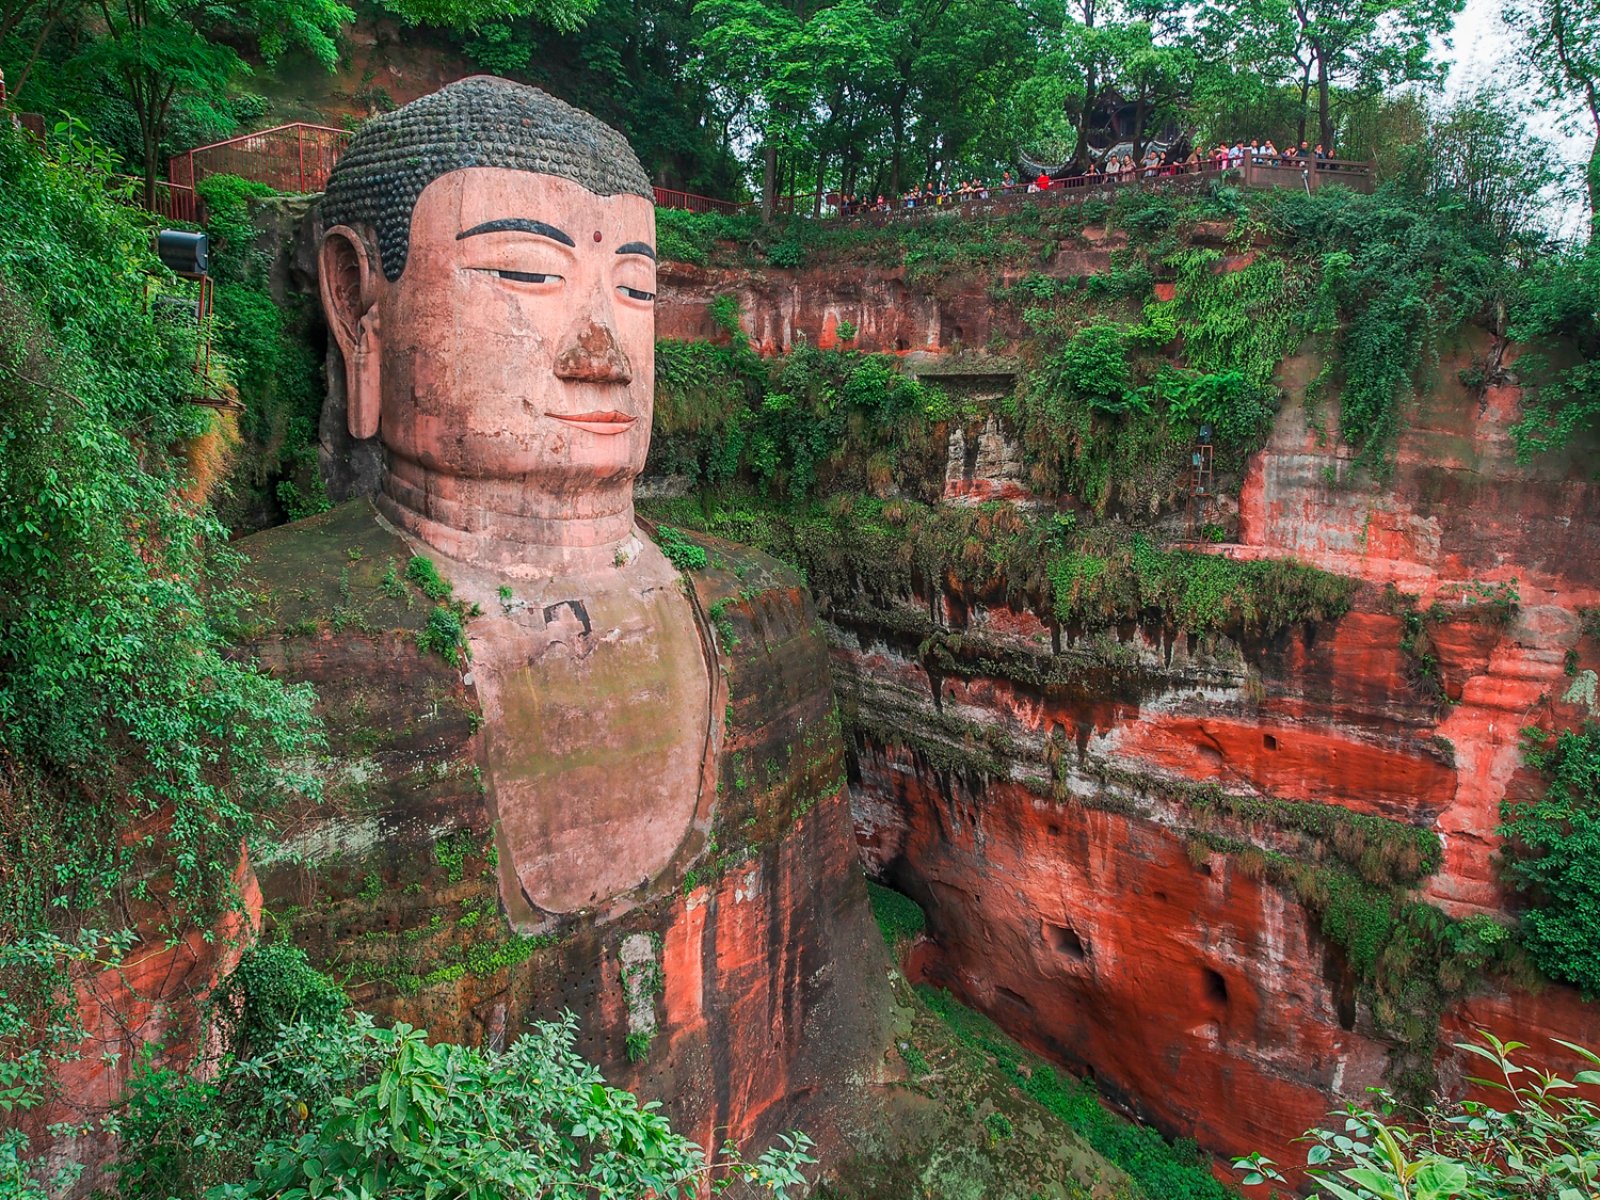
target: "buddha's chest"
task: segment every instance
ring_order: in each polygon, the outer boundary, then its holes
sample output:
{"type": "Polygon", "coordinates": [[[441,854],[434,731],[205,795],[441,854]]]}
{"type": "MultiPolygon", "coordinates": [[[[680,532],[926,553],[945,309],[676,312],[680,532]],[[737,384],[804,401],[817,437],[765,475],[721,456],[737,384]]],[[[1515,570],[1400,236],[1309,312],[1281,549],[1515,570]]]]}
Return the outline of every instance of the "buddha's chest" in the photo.
{"type": "Polygon", "coordinates": [[[658,879],[675,861],[708,803],[715,776],[711,734],[712,684],[695,612],[674,574],[667,579],[635,578],[620,572],[503,592],[470,627],[473,673],[483,713],[483,765],[501,856],[502,889],[509,909],[525,920],[592,907],[658,879]],[[517,913],[519,897],[532,911],[517,913]]]}

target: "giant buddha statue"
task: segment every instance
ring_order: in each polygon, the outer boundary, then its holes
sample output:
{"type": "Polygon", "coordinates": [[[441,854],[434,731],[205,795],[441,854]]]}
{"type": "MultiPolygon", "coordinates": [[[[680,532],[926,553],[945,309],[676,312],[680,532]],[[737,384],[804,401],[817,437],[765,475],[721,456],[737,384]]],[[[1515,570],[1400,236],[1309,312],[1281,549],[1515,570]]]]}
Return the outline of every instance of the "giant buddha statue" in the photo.
{"type": "Polygon", "coordinates": [[[245,540],[252,603],[240,622],[242,643],[285,678],[315,683],[329,730],[322,794],[283,815],[278,849],[259,866],[269,921],[344,981],[359,1005],[457,1040],[506,1042],[531,1021],[574,1011],[583,1048],[618,1081],[665,1100],[686,1133],[714,1146],[727,1134],[760,1139],[797,1123],[827,1136],[828,1104],[880,1069],[887,1042],[886,963],[855,860],[824,644],[802,582],[775,561],[737,546],[675,534],[676,565],[634,517],[633,485],[645,462],[652,419],[656,261],[653,191],[624,138],[600,122],[534,88],[482,76],[461,81],[364,125],[334,172],[321,207],[320,294],[344,380],[350,435],[379,442],[385,467],[377,494],[245,540]]]}

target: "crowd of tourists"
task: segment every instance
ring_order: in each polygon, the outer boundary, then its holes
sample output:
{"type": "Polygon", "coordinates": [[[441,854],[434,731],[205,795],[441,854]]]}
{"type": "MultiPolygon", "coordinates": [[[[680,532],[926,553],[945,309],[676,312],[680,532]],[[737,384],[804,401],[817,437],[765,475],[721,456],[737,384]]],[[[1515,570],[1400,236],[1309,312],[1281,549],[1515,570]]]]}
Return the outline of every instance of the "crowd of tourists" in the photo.
{"type": "Polygon", "coordinates": [[[1270,140],[1219,144],[1209,152],[1191,147],[1186,155],[1171,150],[1148,149],[1138,162],[1131,153],[1107,156],[1103,162],[1091,161],[1081,173],[1057,178],[1043,172],[1031,180],[1016,178],[1007,170],[997,182],[979,178],[930,182],[907,190],[897,198],[880,194],[874,197],[849,194],[829,198],[842,215],[947,206],[973,200],[987,200],[999,195],[1035,193],[1211,171],[1237,170],[1247,162],[1262,166],[1289,167],[1327,162],[1333,156],[1319,143],[1313,147],[1304,141],[1279,148],[1270,140]]]}

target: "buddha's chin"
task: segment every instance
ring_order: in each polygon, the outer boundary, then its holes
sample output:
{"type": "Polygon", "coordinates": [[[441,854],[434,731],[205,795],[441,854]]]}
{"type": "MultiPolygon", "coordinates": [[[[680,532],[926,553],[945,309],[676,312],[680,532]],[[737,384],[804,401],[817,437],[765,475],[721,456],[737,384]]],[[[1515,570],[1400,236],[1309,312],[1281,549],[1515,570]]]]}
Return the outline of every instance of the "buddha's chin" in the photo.
{"type": "Polygon", "coordinates": [[[451,456],[423,455],[408,462],[391,453],[391,469],[401,476],[419,480],[423,475],[430,477],[430,486],[447,489],[485,487],[498,491],[505,488],[529,489],[567,496],[592,489],[601,491],[631,486],[632,480],[641,472],[647,447],[636,446],[637,436],[599,434],[577,429],[564,433],[559,444],[544,452],[505,456],[503,445],[485,444],[481,453],[474,453],[470,443],[456,445],[451,456]]]}

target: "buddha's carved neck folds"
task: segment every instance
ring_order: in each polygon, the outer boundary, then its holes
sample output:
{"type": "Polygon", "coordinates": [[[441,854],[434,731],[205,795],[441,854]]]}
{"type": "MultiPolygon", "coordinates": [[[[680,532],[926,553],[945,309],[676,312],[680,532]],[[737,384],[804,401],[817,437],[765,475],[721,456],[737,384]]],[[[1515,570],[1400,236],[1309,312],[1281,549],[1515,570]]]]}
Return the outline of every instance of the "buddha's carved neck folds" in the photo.
{"type": "Polygon", "coordinates": [[[382,512],[396,525],[448,558],[495,567],[509,579],[548,578],[598,569],[627,554],[635,535],[631,477],[624,488],[591,489],[567,504],[535,502],[549,499],[512,480],[498,485],[438,472],[390,453],[377,504],[382,512]]]}

